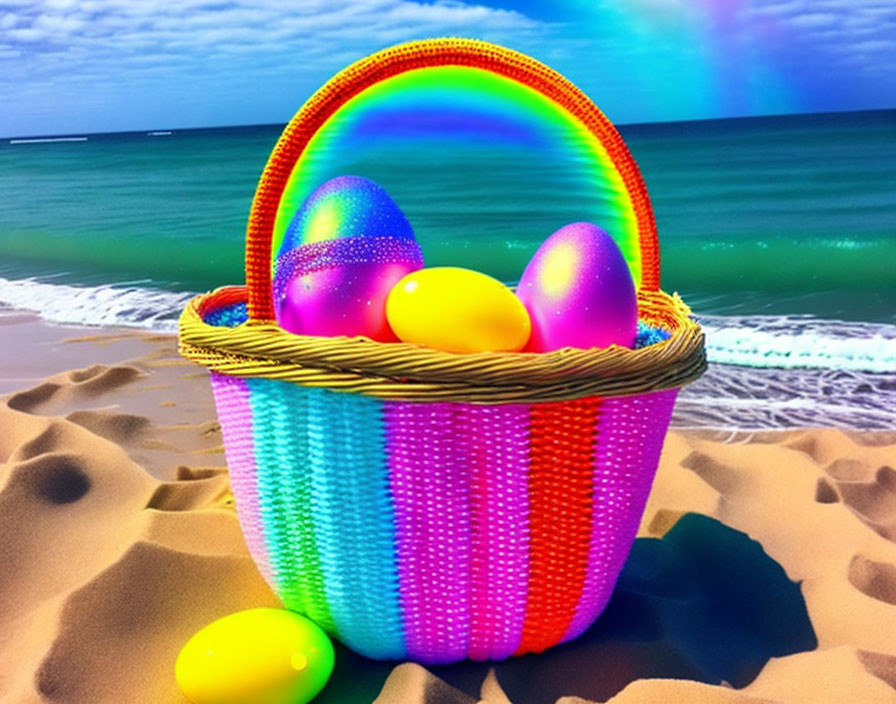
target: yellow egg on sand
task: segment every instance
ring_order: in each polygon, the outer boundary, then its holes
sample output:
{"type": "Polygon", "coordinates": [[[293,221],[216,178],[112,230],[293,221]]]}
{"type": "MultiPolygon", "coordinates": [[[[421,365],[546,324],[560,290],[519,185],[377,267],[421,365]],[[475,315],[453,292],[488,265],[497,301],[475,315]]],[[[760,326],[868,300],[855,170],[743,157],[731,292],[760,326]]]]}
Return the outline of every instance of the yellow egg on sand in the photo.
{"type": "Polygon", "coordinates": [[[281,609],[259,608],[237,612],[217,620],[197,632],[182,649],[175,664],[175,677],[183,693],[195,704],[304,704],[312,700],[329,680],[334,664],[334,651],[330,639],[314,622],[298,614],[281,609]]]}
{"type": "Polygon", "coordinates": [[[412,272],[400,280],[391,290],[386,303],[386,315],[390,326],[401,341],[454,353],[472,353],[485,351],[514,352],[521,350],[527,343],[531,329],[529,316],[524,306],[509,288],[498,280],[479,272],[455,267],[435,267],[412,272]]]}

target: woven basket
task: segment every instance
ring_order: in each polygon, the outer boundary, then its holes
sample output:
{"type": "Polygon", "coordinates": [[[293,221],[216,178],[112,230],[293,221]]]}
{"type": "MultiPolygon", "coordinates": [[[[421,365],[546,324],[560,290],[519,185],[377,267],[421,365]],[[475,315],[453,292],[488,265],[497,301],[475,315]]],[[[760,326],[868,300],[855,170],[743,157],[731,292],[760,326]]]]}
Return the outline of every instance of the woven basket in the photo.
{"type": "Polygon", "coordinates": [[[640,174],[616,130],[582,93],[558,74],[527,57],[487,43],[465,40],[429,40],[391,48],[351,66],[314,95],[286,128],[261,177],[247,229],[246,287],[227,287],[190,301],[180,320],[180,352],[209,368],[241,525],[256,564],[288,608],[306,614],[353,650],[377,659],[408,658],[427,663],[493,659],[542,650],[580,635],[604,609],[633,541],[651,485],[678,389],[705,371],[702,334],[682,300],[660,292],[655,224],[640,174]],[[340,106],[369,87],[406,71],[444,65],[469,66],[509,77],[539,91],[578,119],[603,146],[622,178],[638,224],[640,320],[670,333],[669,339],[640,349],[565,349],[541,355],[496,353],[456,355],[399,343],[378,343],[365,338],[319,338],[289,334],[275,325],[271,293],[271,244],[277,208],[288,178],[312,136],[340,106]]]}

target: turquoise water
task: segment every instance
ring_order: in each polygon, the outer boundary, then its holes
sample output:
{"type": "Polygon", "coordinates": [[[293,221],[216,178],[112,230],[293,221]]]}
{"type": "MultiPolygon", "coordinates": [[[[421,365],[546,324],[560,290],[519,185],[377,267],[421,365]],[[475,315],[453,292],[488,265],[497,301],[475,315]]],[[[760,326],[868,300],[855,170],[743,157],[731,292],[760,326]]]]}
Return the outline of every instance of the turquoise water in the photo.
{"type": "MultiPolygon", "coordinates": [[[[649,188],[660,233],[663,289],[680,292],[707,328],[710,359],[734,374],[737,367],[802,368],[871,375],[876,407],[896,407],[896,384],[880,377],[896,373],[896,110],[628,126],[619,127],[649,188]]],[[[242,281],[244,228],[256,181],[283,126],[262,126],[173,132],[86,135],[81,141],[0,142],[0,306],[35,310],[50,321],[172,329],[180,308],[192,293],[242,281]]],[[[375,167],[415,228],[429,265],[451,264],[475,268],[514,283],[540,242],[560,225],[579,219],[580,194],[570,187],[571,178],[554,163],[524,163],[498,151],[465,168],[438,169],[447,159],[434,145],[431,152],[378,154],[376,164],[347,160],[345,170],[362,174],[375,167]],[[409,157],[433,164],[430,179],[402,168],[409,157]],[[525,188],[520,188],[519,169],[526,169],[525,188]]],[[[862,420],[863,427],[894,422],[876,417],[862,420]]],[[[792,418],[794,398],[781,398],[792,418]]],[[[731,388],[750,385],[739,379],[731,388]]]]}
{"type": "MultiPolygon", "coordinates": [[[[858,113],[633,126],[620,128],[642,171],[653,202],[660,235],[664,289],[680,291],[700,312],[724,314],[810,314],[823,317],[896,323],[896,110],[858,113]]],[[[90,285],[131,281],[173,291],[198,291],[242,280],[244,227],[256,182],[281,126],[183,131],[155,137],[139,134],[91,135],[82,142],[0,144],[0,276],[10,279],[53,274],[54,281],[90,285]]],[[[503,184],[501,168],[517,168],[496,157],[486,173],[437,174],[457,203],[434,214],[426,199],[433,184],[394,176],[390,190],[407,213],[423,213],[415,224],[429,264],[455,264],[474,267],[512,282],[517,279],[535,248],[555,227],[576,219],[576,200],[565,196],[563,174],[530,163],[531,185],[517,213],[489,211],[503,184]]]]}

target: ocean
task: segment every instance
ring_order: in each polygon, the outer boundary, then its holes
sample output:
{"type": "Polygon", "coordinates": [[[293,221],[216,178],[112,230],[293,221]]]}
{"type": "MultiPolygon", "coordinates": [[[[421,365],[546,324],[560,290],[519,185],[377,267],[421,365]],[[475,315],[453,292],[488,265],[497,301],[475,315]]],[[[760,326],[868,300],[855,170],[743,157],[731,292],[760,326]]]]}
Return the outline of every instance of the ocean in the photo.
{"type": "MultiPolygon", "coordinates": [[[[754,430],[814,426],[866,429],[896,429],[896,110],[619,126],[640,168],[652,200],[660,235],[663,290],[680,292],[706,330],[710,372],[680,395],[673,423],[677,426],[754,430]]],[[[8,139],[0,140],[0,307],[34,311],[50,322],[174,331],[180,310],[194,293],[243,281],[243,240],[250,203],[262,169],[283,125],[8,139]]],[[[486,211],[503,182],[501,154],[495,154],[492,167],[448,180],[459,204],[450,213],[440,213],[440,231],[419,237],[428,265],[469,265],[513,284],[542,239],[552,232],[534,214],[521,229],[508,217],[486,211]]],[[[525,201],[568,207],[563,176],[545,165],[528,162],[525,201]]],[[[398,185],[406,212],[426,208],[432,186],[408,179],[398,185]]],[[[567,221],[578,219],[570,208],[567,221]]]]}

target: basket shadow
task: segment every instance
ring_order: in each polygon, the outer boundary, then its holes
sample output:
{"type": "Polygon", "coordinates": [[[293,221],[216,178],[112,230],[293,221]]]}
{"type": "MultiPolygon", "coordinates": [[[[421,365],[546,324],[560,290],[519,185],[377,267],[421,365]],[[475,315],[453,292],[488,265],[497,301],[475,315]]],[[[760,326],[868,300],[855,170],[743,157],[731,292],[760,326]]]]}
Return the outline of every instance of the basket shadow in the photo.
{"type": "MultiPolygon", "coordinates": [[[[451,694],[448,687],[433,691],[431,681],[413,701],[454,702],[478,701],[481,684],[493,666],[500,684],[513,704],[553,704],[560,696],[573,695],[596,701],[608,700],[635,679],[675,678],[742,687],[752,682],[769,659],[816,648],[817,642],[798,583],[790,582],[780,565],[770,558],[757,542],[711,518],[698,514],[685,514],[662,539],[637,539],[611,599],[600,619],[576,641],[543,652],[495,663],[466,662],[426,668],[458,692],[451,694]]],[[[396,664],[370,661],[338,647],[336,672],[319,698],[321,704],[332,702],[371,702],[396,664]]]]}

